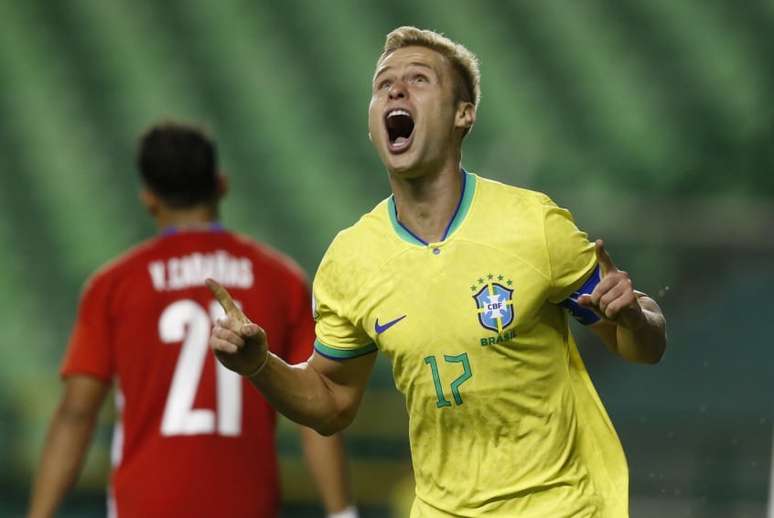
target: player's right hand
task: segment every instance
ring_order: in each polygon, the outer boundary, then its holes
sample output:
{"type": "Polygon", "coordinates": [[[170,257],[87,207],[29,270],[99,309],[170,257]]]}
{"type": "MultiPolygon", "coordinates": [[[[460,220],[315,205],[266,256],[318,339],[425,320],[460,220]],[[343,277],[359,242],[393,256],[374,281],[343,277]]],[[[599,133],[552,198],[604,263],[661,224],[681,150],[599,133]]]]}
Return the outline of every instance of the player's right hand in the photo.
{"type": "Polygon", "coordinates": [[[219,361],[227,368],[241,375],[251,375],[257,372],[267,360],[268,350],[266,335],[262,328],[249,320],[234,302],[227,290],[217,282],[208,278],[205,283],[225,311],[227,317],[217,320],[210,336],[209,344],[219,361]]]}

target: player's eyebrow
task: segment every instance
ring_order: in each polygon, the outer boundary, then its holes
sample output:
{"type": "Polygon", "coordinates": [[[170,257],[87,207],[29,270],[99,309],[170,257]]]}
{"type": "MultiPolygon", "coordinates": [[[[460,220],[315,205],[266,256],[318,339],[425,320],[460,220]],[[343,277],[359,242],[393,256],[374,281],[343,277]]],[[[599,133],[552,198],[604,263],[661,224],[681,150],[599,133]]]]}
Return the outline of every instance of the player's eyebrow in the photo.
{"type": "MultiPolygon", "coordinates": [[[[410,62],[408,66],[416,66],[426,68],[433,72],[436,70],[431,66],[422,62],[414,62],[410,62]]],[[[379,69],[375,75],[373,80],[376,81],[379,76],[385,72],[393,68],[390,64],[379,69]]]]}

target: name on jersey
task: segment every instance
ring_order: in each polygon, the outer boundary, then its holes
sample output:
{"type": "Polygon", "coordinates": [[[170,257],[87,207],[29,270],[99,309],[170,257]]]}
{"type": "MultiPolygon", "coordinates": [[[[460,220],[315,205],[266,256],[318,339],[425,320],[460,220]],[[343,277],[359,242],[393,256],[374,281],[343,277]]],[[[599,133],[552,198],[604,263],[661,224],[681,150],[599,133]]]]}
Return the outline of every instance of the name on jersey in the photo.
{"type": "Polygon", "coordinates": [[[227,287],[244,288],[252,287],[254,280],[252,263],[248,258],[232,256],[221,249],[211,253],[198,253],[156,261],[149,263],[148,269],[154,289],[158,291],[168,291],[203,286],[206,278],[212,278],[227,287]]]}
{"type": "Polygon", "coordinates": [[[514,339],[516,336],[516,329],[512,329],[502,334],[499,334],[495,337],[491,336],[485,337],[480,337],[480,346],[487,346],[497,344],[514,339]]]}

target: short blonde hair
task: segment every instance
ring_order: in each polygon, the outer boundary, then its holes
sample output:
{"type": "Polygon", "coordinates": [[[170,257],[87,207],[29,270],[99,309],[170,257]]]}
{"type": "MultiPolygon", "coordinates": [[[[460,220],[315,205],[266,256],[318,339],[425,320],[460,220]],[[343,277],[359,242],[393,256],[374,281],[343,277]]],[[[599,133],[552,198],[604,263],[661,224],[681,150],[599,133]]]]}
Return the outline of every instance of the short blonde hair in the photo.
{"type": "Polygon", "coordinates": [[[430,30],[424,30],[411,26],[403,26],[395,29],[387,35],[383,52],[379,58],[377,64],[382,61],[395,50],[411,46],[419,46],[431,49],[439,53],[448,59],[458,76],[456,91],[457,99],[473,103],[477,109],[480,99],[480,72],[478,58],[470,51],[462,45],[453,41],[441,34],[430,30]]]}

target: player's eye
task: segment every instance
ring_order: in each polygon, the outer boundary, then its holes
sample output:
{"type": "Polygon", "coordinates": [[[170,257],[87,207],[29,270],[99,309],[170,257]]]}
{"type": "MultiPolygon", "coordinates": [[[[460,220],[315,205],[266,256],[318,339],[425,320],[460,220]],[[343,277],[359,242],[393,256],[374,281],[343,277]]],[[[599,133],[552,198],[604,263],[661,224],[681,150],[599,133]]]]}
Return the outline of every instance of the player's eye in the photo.
{"type": "Polygon", "coordinates": [[[380,81],[377,85],[377,90],[383,90],[388,88],[392,86],[392,81],[388,79],[387,79],[380,81]]]}
{"type": "Polygon", "coordinates": [[[428,77],[422,74],[418,74],[414,75],[413,80],[416,83],[425,83],[429,82],[429,81],[428,77]]]}

